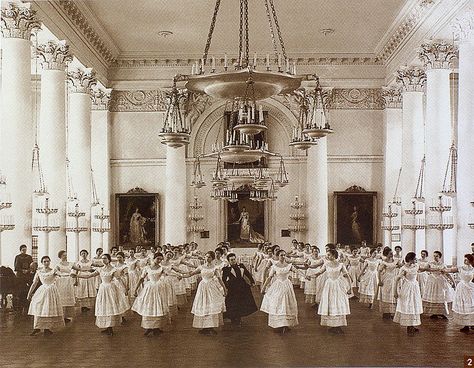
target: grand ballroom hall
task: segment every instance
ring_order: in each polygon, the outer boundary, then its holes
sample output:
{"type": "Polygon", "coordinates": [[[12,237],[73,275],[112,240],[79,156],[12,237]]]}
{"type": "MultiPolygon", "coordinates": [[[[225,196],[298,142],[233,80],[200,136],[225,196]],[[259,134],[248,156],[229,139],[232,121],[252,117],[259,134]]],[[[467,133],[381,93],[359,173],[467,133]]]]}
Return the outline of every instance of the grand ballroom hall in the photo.
{"type": "Polygon", "coordinates": [[[474,0],[73,0],[1,1],[0,244],[0,367],[69,367],[297,367],[340,366],[435,367],[474,366],[474,0]]]}

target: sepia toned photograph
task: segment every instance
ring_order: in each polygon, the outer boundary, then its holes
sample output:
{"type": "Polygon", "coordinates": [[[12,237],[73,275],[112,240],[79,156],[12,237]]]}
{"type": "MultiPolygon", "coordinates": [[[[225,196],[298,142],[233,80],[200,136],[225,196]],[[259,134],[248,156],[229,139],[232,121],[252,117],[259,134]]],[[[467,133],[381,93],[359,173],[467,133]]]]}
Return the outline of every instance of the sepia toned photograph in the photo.
{"type": "Polygon", "coordinates": [[[129,368],[474,367],[474,0],[0,0],[0,368],[129,368]]]}

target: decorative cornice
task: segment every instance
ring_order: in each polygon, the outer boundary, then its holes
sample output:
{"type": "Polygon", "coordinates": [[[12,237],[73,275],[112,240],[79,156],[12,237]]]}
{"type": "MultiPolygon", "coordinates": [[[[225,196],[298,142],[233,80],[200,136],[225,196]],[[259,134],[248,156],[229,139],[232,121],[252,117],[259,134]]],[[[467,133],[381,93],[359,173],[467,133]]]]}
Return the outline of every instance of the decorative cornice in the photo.
{"type": "MultiPolygon", "coordinates": [[[[187,57],[144,57],[126,57],[120,58],[120,56],[111,63],[111,68],[144,68],[167,67],[187,67],[191,68],[199,58],[187,57]]],[[[327,55],[315,55],[304,57],[295,57],[289,59],[291,64],[295,63],[296,66],[332,65],[383,65],[382,61],[377,57],[373,56],[353,56],[349,55],[345,56],[327,55]]],[[[224,57],[220,58],[216,58],[215,62],[218,67],[224,67],[224,57]]],[[[229,57],[228,61],[229,65],[239,61],[238,59],[229,57]]],[[[264,65],[266,60],[259,57],[256,64],[264,65]]],[[[208,63],[210,65],[210,58],[208,63]]]]}
{"type": "Polygon", "coordinates": [[[36,55],[40,62],[44,70],[60,70],[64,71],[66,67],[68,62],[72,61],[73,58],[69,51],[69,45],[67,45],[65,40],[57,41],[49,41],[46,43],[39,45],[36,50],[36,55]]]}
{"type": "Polygon", "coordinates": [[[98,88],[94,88],[96,89],[92,89],[91,93],[92,103],[92,110],[108,110],[109,104],[111,97],[112,89],[110,88],[104,88],[106,89],[98,88]]]}
{"type": "Polygon", "coordinates": [[[68,17],[103,58],[108,64],[112,63],[115,59],[113,54],[111,51],[100,37],[99,35],[90,24],[87,19],[73,0],[61,0],[57,2],[57,3],[66,14],[68,17]]]}
{"type": "Polygon", "coordinates": [[[421,46],[417,51],[418,53],[418,57],[424,65],[426,69],[451,69],[453,60],[457,57],[457,48],[451,43],[444,41],[432,41],[422,44],[421,46]]]}
{"type": "Polygon", "coordinates": [[[454,35],[457,40],[463,41],[474,40],[474,9],[469,9],[471,10],[465,12],[459,17],[455,19],[451,25],[454,35]]]}
{"type": "Polygon", "coordinates": [[[70,88],[71,93],[85,93],[92,94],[92,87],[97,84],[97,80],[95,77],[95,72],[90,68],[81,69],[80,67],[76,69],[68,72],[67,74],[67,78],[69,82],[70,88]]]}
{"type": "Polygon", "coordinates": [[[327,101],[328,109],[352,109],[375,110],[383,110],[385,105],[382,95],[382,89],[378,88],[352,88],[348,89],[342,88],[334,88],[327,101]]]}
{"type": "Polygon", "coordinates": [[[394,52],[398,49],[405,39],[417,26],[437,0],[419,0],[417,4],[413,7],[392,34],[377,56],[381,61],[386,62],[394,52]]]}
{"type": "Polygon", "coordinates": [[[26,40],[30,40],[32,33],[40,29],[41,28],[41,24],[36,16],[36,11],[30,9],[31,5],[30,3],[19,4],[9,2],[6,6],[1,8],[1,29],[4,38],[21,38],[26,40]]]}
{"type": "Polygon", "coordinates": [[[423,92],[426,81],[426,74],[423,69],[415,66],[409,67],[403,67],[398,70],[396,74],[396,80],[401,86],[403,92],[423,92]]]}
{"type": "Polygon", "coordinates": [[[166,92],[163,90],[129,90],[125,91],[113,90],[111,95],[110,106],[109,110],[112,112],[149,112],[166,111],[166,92]]]}
{"type": "Polygon", "coordinates": [[[402,106],[402,99],[401,88],[387,87],[383,87],[382,90],[382,97],[384,98],[385,104],[385,108],[401,108],[402,106]]]}

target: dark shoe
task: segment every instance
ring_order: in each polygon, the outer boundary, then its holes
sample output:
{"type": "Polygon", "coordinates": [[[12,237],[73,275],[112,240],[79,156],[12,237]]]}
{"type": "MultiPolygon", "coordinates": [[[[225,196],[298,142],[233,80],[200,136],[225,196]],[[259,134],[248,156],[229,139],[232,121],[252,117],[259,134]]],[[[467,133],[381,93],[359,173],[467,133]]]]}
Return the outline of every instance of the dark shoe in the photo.
{"type": "Polygon", "coordinates": [[[372,309],[373,304],[371,302],[368,306],[369,309],[372,309]]]}
{"type": "Polygon", "coordinates": [[[107,334],[110,336],[113,336],[114,332],[113,334],[113,330],[110,326],[107,330],[107,334]]]}
{"type": "Polygon", "coordinates": [[[126,325],[128,321],[123,317],[122,318],[121,325],[126,325]]]}
{"type": "Polygon", "coordinates": [[[85,312],[89,311],[89,308],[85,307],[82,307],[81,310],[82,313],[87,313],[85,312]]]}
{"type": "Polygon", "coordinates": [[[209,333],[207,329],[202,329],[198,331],[200,332],[199,333],[203,335],[208,335],[209,333]]]}
{"type": "Polygon", "coordinates": [[[415,332],[415,330],[413,326],[408,326],[407,329],[407,334],[410,336],[414,336],[415,332]]]}
{"type": "Polygon", "coordinates": [[[433,319],[438,319],[438,316],[436,315],[432,315],[428,318],[433,319]]]}
{"type": "Polygon", "coordinates": [[[474,326],[470,326],[470,329],[473,330],[474,330],[474,326]]]}
{"type": "Polygon", "coordinates": [[[332,334],[337,334],[337,329],[334,327],[332,327],[328,329],[328,332],[332,334]]]}
{"type": "Polygon", "coordinates": [[[53,333],[51,330],[47,329],[46,330],[45,328],[44,333],[45,336],[52,335],[53,333]]]}
{"type": "Polygon", "coordinates": [[[158,328],[157,328],[153,330],[153,334],[154,336],[158,336],[164,332],[160,329],[158,328]]]}
{"type": "Polygon", "coordinates": [[[30,334],[30,336],[34,336],[40,333],[40,329],[34,329],[30,334]]]}
{"type": "Polygon", "coordinates": [[[419,333],[420,331],[418,328],[414,327],[413,326],[413,330],[415,333],[419,333]]]}
{"type": "Polygon", "coordinates": [[[438,315],[440,319],[447,320],[448,320],[447,316],[443,315],[438,315]]]}
{"type": "Polygon", "coordinates": [[[469,328],[470,327],[466,326],[462,328],[461,327],[460,332],[462,332],[468,334],[469,332],[469,328]]]}
{"type": "Polygon", "coordinates": [[[108,329],[105,329],[100,332],[103,334],[108,334],[108,329]]]}
{"type": "Polygon", "coordinates": [[[386,313],[383,313],[382,318],[385,319],[390,319],[390,314],[386,313]]]}
{"type": "Polygon", "coordinates": [[[154,331],[151,329],[146,329],[144,333],[144,336],[148,336],[154,331]]]}
{"type": "Polygon", "coordinates": [[[273,331],[275,333],[281,333],[282,332],[282,328],[274,328],[273,331]]]}
{"type": "Polygon", "coordinates": [[[71,319],[67,318],[64,318],[64,321],[66,324],[71,322],[71,319]]]}
{"type": "Polygon", "coordinates": [[[344,334],[344,332],[341,327],[337,327],[336,330],[337,334],[344,334]]]}
{"type": "Polygon", "coordinates": [[[212,328],[210,329],[209,330],[209,334],[213,335],[217,335],[217,332],[212,328]]]}

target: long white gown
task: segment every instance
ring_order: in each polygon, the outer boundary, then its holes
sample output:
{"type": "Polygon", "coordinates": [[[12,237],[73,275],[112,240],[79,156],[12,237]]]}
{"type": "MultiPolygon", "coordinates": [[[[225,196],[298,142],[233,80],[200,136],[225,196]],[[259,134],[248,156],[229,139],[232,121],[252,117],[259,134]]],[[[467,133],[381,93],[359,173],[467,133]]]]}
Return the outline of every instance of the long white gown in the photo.
{"type": "MultiPolygon", "coordinates": [[[[448,303],[452,302],[452,299],[454,295],[454,291],[451,287],[445,274],[437,272],[429,272],[424,288],[424,291],[422,299],[424,312],[427,314],[435,314],[448,315],[449,313],[448,303]]],[[[444,264],[432,262],[429,265],[429,269],[435,271],[443,270],[446,268],[444,264]]]]}
{"type": "Polygon", "coordinates": [[[394,314],[396,309],[396,304],[397,302],[394,296],[396,278],[399,273],[398,262],[395,261],[391,262],[382,261],[381,263],[384,267],[384,271],[381,276],[381,280],[383,285],[380,289],[379,308],[380,312],[385,313],[394,314]]]}
{"type": "Polygon", "coordinates": [[[225,305],[225,298],[216,278],[218,273],[217,268],[213,267],[208,268],[207,266],[203,265],[196,269],[200,270],[201,280],[198,286],[192,308],[191,312],[194,316],[193,321],[193,327],[202,329],[205,328],[214,328],[223,325],[223,314],[226,310],[225,305]]]}
{"type": "Polygon", "coordinates": [[[321,325],[324,326],[334,327],[347,326],[346,316],[350,314],[349,297],[347,293],[350,289],[350,283],[344,279],[343,274],[347,272],[344,265],[340,263],[336,266],[332,266],[329,262],[324,266],[326,270],[323,274],[327,274],[327,276],[323,289],[318,309],[318,314],[321,315],[321,325]]]}
{"type": "Polygon", "coordinates": [[[474,326],[474,282],[472,281],[474,277],[474,268],[471,267],[461,266],[458,271],[460,280],[456,288],[452,308],[454,319],[453,317],[453,322],[462,326],[474,326]]]}
{"type": "Polygon", "coordinates": [[[359,300],[360,303],[372,304],[374,301],[377,293],[378,287],[378,274],[377,270],[380,263],[380,259],[370,259],[370,258],[365,261],[367,265],[365,272],[360,278],[359,291],[360,295],[359,300]]]}
{"type": "Polygon", "coordinates": [[[38,269],[34,277],[34,282],[39,280],[42,284],[34,293],[29,306],[28,314],[34,316],[34,329],[55,329],[53,328],[64,326],[63,308],[62,307],[60,295],[56,283],[57,276],[54,270],[46,271],[42,269],[38,269]]]}
{"type": "Polygon", "coordinates": [[[59,263],[56,272],[57,276],[56,283],[59,293],[61,302],[63,309],[64,318],[70,318],[74,317],[75,313],[75,308],[76,302],[74,290],[74,280],[71,276],[72,266],[68,261],[67,264],[59,263]]]}
{"type": "Polygon", "coordinates": [[[162,328],[169,320],[169,312],[168,297],[165,283],[162,277],[164,271],[162,267],[155,269],[151,269],[150,267],[146,267],[143,271],[141,277],[145,279],[148,278],[133,304],[132,310],[142,316],[141,328],[150,329],[162,328]]]}
{"type": "MultiPolygon", "coordinates": [[[[80,307],[93,308],[95,300],[97,293],[97,282],[95,278],[77,278],[77,285],[75,289],[75,293],[77,304],[80,307]]],[[[77,275],[86,275],[90,272],[88,270],[92,267],[92,263],[89,259],[85,261],[81,260],[75,264],[75,266],[86,270],[88,271],[79,271],[77,275]]]]}
{"type": "Polygon", "coordinates": [[[126,296],[113,280],[115,279],[114,273],[116,272],[115,268],[108,270],[101,268],[99,272],[101,279],[101,283],[97,295],[95,308],[96,326],[100,328],[106,328],[120,325],[122,320],[122,315],[130,308],[128,300],[126,296]]]}
{"type": "Polygon", "coordinates": [[[292,283],[289,279],[292,265],[290,264],[284,267],[279,267],[273,264],[270,270],[269,277],[273,275],[273,280],[270,286],[266,292],[263,299],[260,310],[268,314],[268,325],[273,328],[288,327],[298,325],[298,310],[297,303],[292,283]]]}
{"type": "Polygon", "coordinates": [[[410,265],[405,265],[400,269],[400,273],[406,272],[401,281],[402,282],[398,296],[396,310],[393,321],[400,324],[402,326],[417,326],[421,324],[421,315],[423,312],[423,306],[421,296],[420,288],[417,280],[417,276],[419,267],[418,265],[408,266],[410,265]]]}

